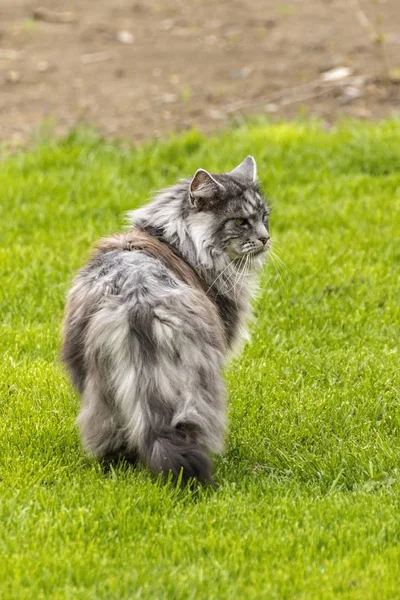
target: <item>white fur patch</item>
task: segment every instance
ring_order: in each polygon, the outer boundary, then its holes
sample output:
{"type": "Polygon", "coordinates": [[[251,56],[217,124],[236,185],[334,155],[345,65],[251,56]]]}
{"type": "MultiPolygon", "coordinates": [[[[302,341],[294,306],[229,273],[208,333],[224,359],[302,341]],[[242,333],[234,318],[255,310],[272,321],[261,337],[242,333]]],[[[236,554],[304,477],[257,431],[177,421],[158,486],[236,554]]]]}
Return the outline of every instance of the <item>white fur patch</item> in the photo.
{"type": "Polygon", "coordinates": [[[211,239],[215,221],[215,219],[212,214],[202,212],[190,215],[187,220],[190,236],[195,246],[197,254],[197,257],[202,266],[211,268],[213,265],[213,261],[210,253],[211,247],[211,239]]]}

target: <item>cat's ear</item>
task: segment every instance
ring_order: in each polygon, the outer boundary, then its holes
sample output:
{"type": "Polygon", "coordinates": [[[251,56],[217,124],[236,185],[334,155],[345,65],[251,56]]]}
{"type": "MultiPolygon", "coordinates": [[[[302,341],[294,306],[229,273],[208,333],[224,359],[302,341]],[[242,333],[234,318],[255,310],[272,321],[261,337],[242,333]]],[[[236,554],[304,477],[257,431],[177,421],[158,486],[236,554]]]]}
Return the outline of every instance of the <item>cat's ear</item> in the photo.
{"type": "Polygon", "coordinates": [[[249,155],[235,168],[229,174],[241,179],[249,181],[253,183],[257,181],[257,167],[255,159],[249,155]]]}
{"type": "Polygon", "coordinates": [[[195,174],[189,186],[189,195],[190,201],[193,206],[199,206],[213,199],[225,190],[224,186],[217,181],[210,173],[203,169],[198,169],[195,174]]]}

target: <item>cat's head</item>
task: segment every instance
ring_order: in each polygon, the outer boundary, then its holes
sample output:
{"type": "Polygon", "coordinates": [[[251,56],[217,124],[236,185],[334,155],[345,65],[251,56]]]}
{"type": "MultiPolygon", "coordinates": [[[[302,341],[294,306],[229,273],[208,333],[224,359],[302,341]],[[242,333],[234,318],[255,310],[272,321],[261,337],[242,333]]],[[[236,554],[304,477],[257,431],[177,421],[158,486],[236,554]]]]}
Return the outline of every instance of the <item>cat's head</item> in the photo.
{"type": "Polygon", "coordinates": [[[247,257],[251,258],[251,263],[255,266],[260,266],[270,244],[269,225],[269,209],[263,197],[258,183],[256,163],[253,157],[249,156],[231,172],[224,174],[211,174],[203,169],[198,169],[190,183],[188,194],[188,213],[186,218],[189,228],[192,240],[199,249],[206,246],[214,255],[223,254],[229,259],[239,263],[247,257]]]}

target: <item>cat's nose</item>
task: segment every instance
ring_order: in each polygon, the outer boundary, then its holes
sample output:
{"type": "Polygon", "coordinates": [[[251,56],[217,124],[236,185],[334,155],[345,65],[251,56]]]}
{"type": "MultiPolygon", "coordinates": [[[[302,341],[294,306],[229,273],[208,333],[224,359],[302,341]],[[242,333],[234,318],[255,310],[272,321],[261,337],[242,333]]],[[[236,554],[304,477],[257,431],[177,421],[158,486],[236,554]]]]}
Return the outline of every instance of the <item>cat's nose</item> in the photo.
{"type": "Polygon", "coordinates": [[[270,238],[269,234],[268,236],[263,236],[258,238],[264,246],[267,244],[270,239],[270,238]]]}

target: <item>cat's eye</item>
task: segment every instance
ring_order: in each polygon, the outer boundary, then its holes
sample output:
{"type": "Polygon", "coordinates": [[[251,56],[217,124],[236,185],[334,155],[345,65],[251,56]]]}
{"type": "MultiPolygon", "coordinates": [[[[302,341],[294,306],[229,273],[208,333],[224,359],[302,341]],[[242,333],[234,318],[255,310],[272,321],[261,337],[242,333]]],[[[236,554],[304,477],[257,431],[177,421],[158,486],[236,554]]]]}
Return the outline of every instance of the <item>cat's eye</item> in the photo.
{"type": "Polygon", "coordinates": [[[242,218],[238,218],[234,220],[235,222],[235,224],[240,225],[245,225],[247,223],[247,219],[242,218]]]}
{"type": "Polygon", "coordinates": [[[266,214],[265,212],[262,218],[263,223],[267,225],[269,221],[269,216],[270,216],[268,212],[266,214]]]}

